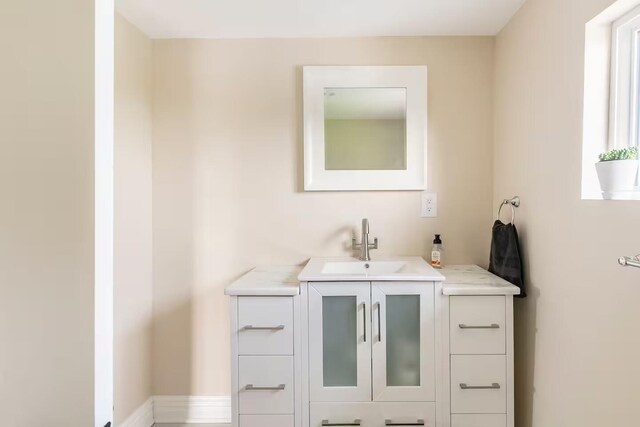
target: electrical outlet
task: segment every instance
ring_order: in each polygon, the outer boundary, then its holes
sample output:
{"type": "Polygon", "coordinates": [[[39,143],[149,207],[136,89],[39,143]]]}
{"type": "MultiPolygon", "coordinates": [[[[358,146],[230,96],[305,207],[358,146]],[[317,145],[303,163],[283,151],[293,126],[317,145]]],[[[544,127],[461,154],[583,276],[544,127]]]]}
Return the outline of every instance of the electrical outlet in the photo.
{"type": "Polygon", "coordinates": [[[437,193],[421,192],[421,217],[437,217],[437,193]]]}

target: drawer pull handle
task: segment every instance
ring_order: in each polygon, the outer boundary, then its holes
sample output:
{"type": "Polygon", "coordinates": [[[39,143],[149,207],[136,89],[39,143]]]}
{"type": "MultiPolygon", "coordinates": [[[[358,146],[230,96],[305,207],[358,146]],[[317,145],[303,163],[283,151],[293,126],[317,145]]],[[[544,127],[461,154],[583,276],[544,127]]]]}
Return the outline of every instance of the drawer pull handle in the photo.
{"type": "Polygon", "coordinates": [[[481,386],[472,386],[468,385],[465,383],[460,383],[460,388],[464,390],[477,389],[499,389],[501,388],[499,384],[497,383],[492,383],[491,385],[481,386]]]}
{"type": "Polygon", "coordinates": [[[361,424],[361,420],[359,419],[354,420],[352,423],[333,423],[326,419],[323,419],[321,423],[322,426],[360,426],[361,424]]]}
{"type": "Polygon", "coordinates": [[[247,325],[242,328],[245,330],[271,330],[275,331],[278,330],[282,330],[286,327],[284,325],[272,326],[264,326],[264,327],[249,325],[247,325]]]}
{"type": "Polygon", "coordinates": [[[501,327],[497,324],[493,323],[494,324],[486,325],[472,325],[460,324],[458,325],[460,329],[498,329],[501,327]]]}
{"type": "Polygon", "coordinates": [[[388,426],[424,426],[425,424],[424,420],[423,419],[419,419],[414,423],[405,423],[401,422],[395,423],[391,420],[387,419],[386,421],[385,419],[385,425],[388,426]]]}
{"type": "Polygon", "coordinates": [[[276,386],[257,387],[252,384],[247,384],[245,388],[245,390],[250,391],[277,391],[284,390],[285,388],[285,384],[280,384],[276,386]]]}

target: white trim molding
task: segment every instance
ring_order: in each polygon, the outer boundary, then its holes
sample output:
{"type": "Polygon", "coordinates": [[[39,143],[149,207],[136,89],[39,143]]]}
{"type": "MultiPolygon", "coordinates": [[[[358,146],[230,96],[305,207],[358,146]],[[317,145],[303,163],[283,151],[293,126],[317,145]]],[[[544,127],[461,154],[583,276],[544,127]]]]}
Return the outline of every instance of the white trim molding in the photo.
{"type": "Polygon", "coordinates": [[[215,397],[217,396],[153,396],[153,409],[154,419],[156,423],[166,423],[187,424],[196,423],[227,424],[231,423],[231,398],[227,396],[215,397]]]}
{"type": "Polygon", "coordinates": [[[638,115],[639,89],[638,85],[640,76],[638,52],[640,40],[640,6],[634,8],[617,20],[612,23],[610,107],[609,149],[630,147],[638,144],[638,115]]]}
{"type": "Polygon", "coordinates": [[[114,182],[115,178],[114,165],[114,33],[115,29],[114,16],[114,0],[95,0],[94,5],[95,34],[94,43],[94,214],[93,232],[94,246],[94,427],[100,427],[113,420],[114,394],[114,329],[114,274],[114,182]]]}
{"type": "Polygon", "coordinates": [[[156,424],[165,424],[169,426],[180,426],[190,424],[215,425],[219,427],[231,424],[231,398],[227,396],[152,396],[137,409],[122,423],[118,427],[150,427],[156,424]]]}
{"type": "Polygon", "coordinates": [[[153,398],[151,397],[145,402],[124,421],[119,427],[149,427],[153,426],[154,422],[154,415],[153,398]]]}

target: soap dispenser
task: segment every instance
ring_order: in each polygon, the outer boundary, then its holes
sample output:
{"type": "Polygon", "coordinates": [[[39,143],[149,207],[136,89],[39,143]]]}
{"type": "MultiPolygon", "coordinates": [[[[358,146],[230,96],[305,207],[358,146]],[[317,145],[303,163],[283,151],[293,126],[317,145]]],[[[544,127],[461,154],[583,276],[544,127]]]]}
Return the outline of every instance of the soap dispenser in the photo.
{"type": "Polygon", "coordinates": [[[435,234],[435,237],[433,241],[433,245],[431,255],[431,265],[436,268],[442,268],[442,242],[439,234],[435,234]]]}

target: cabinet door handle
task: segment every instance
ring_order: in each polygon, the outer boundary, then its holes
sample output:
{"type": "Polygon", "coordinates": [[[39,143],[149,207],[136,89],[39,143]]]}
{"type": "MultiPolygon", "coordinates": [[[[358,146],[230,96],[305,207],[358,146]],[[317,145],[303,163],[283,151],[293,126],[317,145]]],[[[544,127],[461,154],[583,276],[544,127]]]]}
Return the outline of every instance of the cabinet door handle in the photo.
{"type": "Polygon", "coordinates": [[[486,325],[472,325],[460,324],[458,325],[460,329],[498,329],[501,327],[497,324],[493,323],[494,324],[486,325]]]}
{"type": "Polygon", "coordinates": [[[366,328],[366,303],[364,303],[362,304],[363,308],[363,334],[364,332],[363,338],[363,342],[366,342],[366,335],[367,337],[366,328]]]}
{"type": "Polygon", "coordinates": [[[360,426],[361,424],[361,420],[356,418],[353,422],[349,423],[333,423],[326,419],[323,419],[321,423],[322,426],[360,426]]]}
{"type": "Polygon", "coordinates": [[[411,423],[407,422],[408,423],[402,422],[395,423],[391,420],[387,419],[386,421],[385,419],[385,425],[388,426],[424,426],[425,424],[424,420],[422,419],[418,419],[415,423],[411,423]]]}
{"type": "Polygon", "coordinates": [[[378,303],[376,303],[377,308],[377,312],[378,330],[378,342],[382,342],[381,327],[381,304],[379,301],[378,303]]]}
{"type": "Polygon", "coordinates": [[[285,384],[280,384],[276,386],[257,387],[252,384],[247,384],[245,388],[245,390],[250,391],[277,391],[284,390],[285,388],[285,384]]]}
{"type": "Polygon", "coordinates": [[[278,330],[282,330],[286,327],[284,325],[272,326],[259,326],[247,325],[242,328],[244,330],[271,330],[275,331],[278,330]]]}
{"type": "Polygon", "coordinates": [[[466,384],[467,383],[460,383],[460,388],[464,390],[477,389],[499,389],[501,388],[499,384],[497,383],[493,383],[490,385],[471,386],[466,384]]]}

